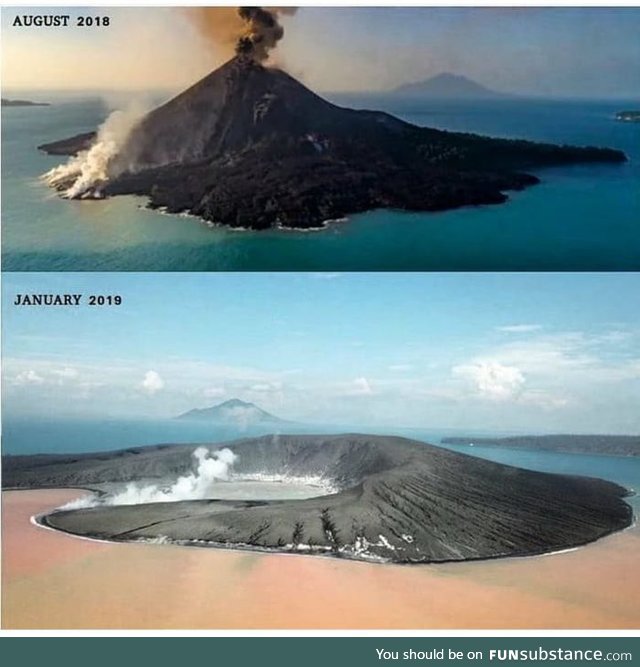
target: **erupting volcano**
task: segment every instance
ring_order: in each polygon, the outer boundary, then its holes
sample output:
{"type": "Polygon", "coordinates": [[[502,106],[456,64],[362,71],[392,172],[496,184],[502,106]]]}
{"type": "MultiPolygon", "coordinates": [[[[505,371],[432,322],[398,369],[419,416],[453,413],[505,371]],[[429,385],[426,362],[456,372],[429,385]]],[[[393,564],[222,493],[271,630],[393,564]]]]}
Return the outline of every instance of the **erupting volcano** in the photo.
{"type": "Polygon", "coordinates": [[[323,99],[281,69],[263,66],[260,49],[247,38],[238,43],[237,55],[178,96],[144,116],[133,126],[116,150],[107,151],[106,160],[90,179],[82,174],[83,151],[98,152],[100,135],[86,134],[39,147],[48,153],[74,155],[75,168],[61,167],[49,174],[49,182],[67,197],[90,198],[127,194],[147,196],[150,207],[192,214],[208,221],[235,227],[262,229],[273,227],[312,228],[353,213],[384,207],[415,211],[438,211],[470,205],[503,203],[507,198],[504,191],[521,189],[538,182],[538,178],[522,170],[584,162],[625,162],[624,153],[606,148],[560,146],[517,140],[505,140],[419,127],[382,112],[342,108],[323,99]]]}

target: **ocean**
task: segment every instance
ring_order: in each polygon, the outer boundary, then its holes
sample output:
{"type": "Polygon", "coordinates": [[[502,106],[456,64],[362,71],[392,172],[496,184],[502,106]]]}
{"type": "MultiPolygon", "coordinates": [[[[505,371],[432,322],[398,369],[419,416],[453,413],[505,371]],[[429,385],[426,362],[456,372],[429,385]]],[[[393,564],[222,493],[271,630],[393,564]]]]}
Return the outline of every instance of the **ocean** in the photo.
{"type": "Polygon", "coordinates": [[[2,108],[2,180],[3,266],[5,271],[295,271],[558,270],[640,270],[640,124],[616,122],[614,112],[640,106],[639,101],[559,101],[516,99],[489,101],[426,101],[397,99],[382,95],[329,95],[339,105],[385,110],[413,123],[444,129],[569,144],[606,146],[623,150],[631,160],[623,165],[585,165],[537,170],[542,184],[510,195],[510,201],[503,205],[466,208],[442,213],[410,213],[380,209],[351,217],[320,231],[235,231],[206,225],[196,219],[145,210],[144,199],[129,196],[100,201],[63,201],[39,180],[40,175],[66,159],[37,152],[36,145],[95,129],[110,112],[103,98],[56,95],[22,91],[20,96],[54,100],[52,107],[2,108]]]}
{"type": "MultiPolygon", "coordinates": [[[[265,425],[240,429],[232,426],[222,426],[206,422],[179,420],[100,420],[54,419],[41,420],[10,418],[3,421],[2,454],[32,454],[41,453],[54,454],[104,451],[156,444],[183,443],[188,444],[204,443],[213,445],[235,439],[274,433],[274,427],[265,425]]],[[[512,433],[481,432],[472,430],[403,428],[373,428],[361,425],[349,425],[323,426],[305,424],[285,427],[281,433],[372,433],[402,436],[445,447],[450,450],[506,464],[544,472],[597,477],[609,480],[640,493],[640,457],[628,457],[573,454],[491,446],[467,446],[441,445],[441,439],[448,436],[478,435],[487,437],[516,435],[512,433]]],[[[640,512],[640,495],[629,499],[636,512],[640,512]]]]}

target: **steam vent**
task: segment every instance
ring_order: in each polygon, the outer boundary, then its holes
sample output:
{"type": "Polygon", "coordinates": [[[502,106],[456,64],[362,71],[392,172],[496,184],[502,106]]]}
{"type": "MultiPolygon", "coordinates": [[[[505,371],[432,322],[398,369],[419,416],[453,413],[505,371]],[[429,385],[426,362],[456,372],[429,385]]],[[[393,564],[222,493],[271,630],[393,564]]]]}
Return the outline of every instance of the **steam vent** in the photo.
{"type": "MultiPolygon", "coordinates": [[[[233,473],[238,478],[261,475],[291,478],[319,477],[338,492],[305,500],[251,501],[203,500],[116,506],[101,505],[84,509],[57,511],[39,519],[44,525],[77,535],[117,541],[159,541],[204,547],[221,547],[333,556],[377,562],[424,563],[540,554],[582,545],[631,525],[632,510],[622,498],[628,493],[621,486],[597,479],[534,472],[491,462],[403,438],[362,435],[332,436],[264,436],[214,446],[230,448],[238,458],[233,473]]],[[[107,483],[152,480],[156,483],[171,480],[192,470],[192,448],[184,445],[165,445],[97,454],[18,456],[4,458],[3,480],[6,487],[22,488],[81,487],[96,488],[107,483]]]]}
{"type": "MultiPolygon", "coordinates": [[[[145,116],[132,130],[119,153],[110,160],[108,180],[99,184],[99,197],[134,193],[148,198],[150,207],[174,213],[186,212],[211,222],[241,228],[265,229],[276,226],[307,228],[322,226],[326,221],[377,208],[436,211],[471,205],[505,203],[505,191],[518,190],[538,182],[538,177],[524,172],[548,166],[590,162],[625,162],[623,152],[605,148],[559,146],[515,140],[503,140],[418,127],[379,111],[359,111],[338,107],[324,100],[282,70],[264,67],[254,58],[241,53],[178,96],[145,116]]],[[[50,154],[73,155],[90,147],[97,137],[93,132],[39,147],[50,154]]],[[[93,183],[79,189],[76,183],[73,197],[92,197],[93,183]]],[[[55,182],[60,191],[70,190],[74,181],[55,182]]]]}

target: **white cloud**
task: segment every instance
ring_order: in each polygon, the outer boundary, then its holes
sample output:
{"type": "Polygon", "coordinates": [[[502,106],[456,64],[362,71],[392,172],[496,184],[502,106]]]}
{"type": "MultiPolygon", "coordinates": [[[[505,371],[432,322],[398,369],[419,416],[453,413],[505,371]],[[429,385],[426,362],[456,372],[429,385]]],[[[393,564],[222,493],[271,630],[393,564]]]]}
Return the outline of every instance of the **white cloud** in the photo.
{"type": "Polygon", "coordinates": [[[605,344],[612,343],[619,343],[631,340],[633,337],[633,333],[629,331],[619,330],[612,330],[597,337],[598,341],[605,344]]]}
{"type": "Polygon", "coordinates": [[[413,366],[410,364],[396,364],[388,366],[388,370],[394,372],[405,372],[409,371],[413,369],[413,366]]]}
{"type": "Polygon", "coordinates": [[[347,388],[345,394],[352,396],[359,396],[372,395],[373,391],[370,382],[364,377],[360,377],[353,380],[347,388]]]}
{"type": "Polygon", "coordinates": [[[548,392],[540,390],[528,390],[520,395],[518,399],[519,403],[536,407],[542,408],[546,410],[553,410],[563,408],[571,404],[574,401],[562,396],[558,396],[548,392]]]}
{"type": "Polygon", "coordinates": [[[212,399],[219,398],[225,395],[225,389],[221,387],[208,387],[203,390],[203,394],[205,398],[212,399]]]}
{"type": "Polygon", "coordinates": [[[66,367],[62,369],[57,369],[51,370],[52,374],[62,379],[74,379],[78,377],[78,372],[75,368],[66,367]]]}
{"type": "Polygon", "coordinates": [[[155,394],[163,389],[165,385],[164,381],[157,371],[151,370],[147,371],[141,384],[144,391],[151,395],[155,394]]]}
{"type": "Polygon", "coordinates": [[[282,391],[283,386],[282,382],[276,382],[270,382],[256,383],[250,386],[249,389],[250,391],[258,393],[273,393],[282,391]]]}
{"type": "Polygon", "coordinates": [[[156,362],[150,375],[151,370],[137,361],[121,358],[80,361],[65,359],[28,359],[8,357],[3,360],[3,370],[8,380],[6,387],[9,397],[14,391],[16,400],[21,401],[25,409],[29,407],[24,398],[25,391],[29,391],[33,401],[37,396],[38,404],[65,414],[77,413],[83,400],[94,399],[95,410],[104,410],[107,405],[110,412],[125,415],[135,414],[158,415],[173,414],[198,404],[204,399],[213,402],[222,397],[240,395],[253,385],[268,384],[276,385],[299,370],[267,371],[253,367],[223,365],[175,357],[156,362]],[[152,395],[158,400],[140,405],[140,400],[152,395]],[[64,369],[76,370],[77,377],[71,378],[72,373],[64,369]],[[59,392],[60,386],[65,386],[65,392],[59,392]],[[158,377],[163,384],[159,389],[158,377]]]}
{"type": "Polygon", "coordinates": [[[483,398],[494,400],[509,400],[515,398],[521,391],[525,382],[525,377],[519,368],[502,364],[496,361],[485,360],[469,364],[456,366],[451,370],[454,375],[466,379],[483,398]]]}
{"type": "Polygon", "coordinates": [[[19,385],[39,385],[44,384],[45,380],[43,377],[33,370],[29,369],[21,372],[15,377],[15,383],[19,385]]]}
{"type": "MultiPolygon", "coordinates": [[[[638,423],[632,406],[637,405],[640,374],[640,331],[621,336],[621,326],[602,330],[500,335],[497,343],[486,348],[481,337],[454,346],[427,350],[415,345],[407,355],[374,356],[359,362],[363,366],[351,372],[324,364],[313,363],[309,368],[272,369],[219,363],[172,356],[154,362],[125,358],[103,359],[55,355],[50,358],[5,358],[3,370],[9,380],[4,390],[13,410],[28,412],[44,409],[61,413],[101,413],[166,417],[205,404],[213,405],[233,396],[255,401],[260,406],[290,415],[298,421],[355,423],[466,425],[486,424],[490,427],[522,428],[531,424],[546,428],[578,428],[574,424],[620,431],[638,423]]],[[[346,340],[344,346],[348,350],[352,340],[346,340]]]]}
{"type": "Polygon", "coordinates": [[[633,336],[587,334],[580,332],[566,332],[558,334],[535,336],[525,340],[511,342],[488,351],[483,357],[499,360],[503,364],[517,367],[530,379],[555,385],[561,384],[571,385],[580,390],[592,388],[601,383],[611,383],[636,379],[638,375],[639,360],[637,356],[637,345],[633,336]]]}
{"type": "Polygon", "coordinates": [[[542,325],[536,324],[517,324],[513,325],[508,325],[496,327],[498,331],[509,333],[528,333],[538,331],[542,329],[542,325]]]}
{"type": "Polygon", "coordinates": [[[541,336],[521,341],[506,344],[495,349],[487,355],[491,358],[499,359],[501,363],[518,367],[527,374],[554,375],[571,373],[592,368],[600,363],[590,350],[590,342],[583,334],[570,332],[551,336],[541,336]]]}

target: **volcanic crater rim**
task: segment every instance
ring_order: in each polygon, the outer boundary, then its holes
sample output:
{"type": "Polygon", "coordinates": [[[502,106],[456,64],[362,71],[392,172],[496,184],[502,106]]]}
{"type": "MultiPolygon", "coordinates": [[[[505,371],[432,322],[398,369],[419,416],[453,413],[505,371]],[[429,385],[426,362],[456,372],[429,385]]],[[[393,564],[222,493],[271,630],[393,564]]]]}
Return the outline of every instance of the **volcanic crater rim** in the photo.
{"type": "MultiPolygon", "coordinates": [[[[630,491],[616,484],[598,479],[536,472],[497,463],[404,438],[355,434],[341,435],[282,435],[243,439],[214,446],[230,448],[238,457],[236,475],[308,476],[312,474],[333,482],[338,490],[333,494],[293,500],[197,500],[136,505],[106,506],[49,513],[41,519],[49,527],[84,537],[115,541],[156,542],[330,556],[374,562],[415,563],[459,561],[545,554],[575,548],[627,527],[634,521],[631,508],[624,500],[630,491]]],[[[89,486],[118,478],[122,482],[153,473],[167,475],[181,474],[190,464],[191,448],[181,444],[78,456],[9,457],[5,465],[5,483],[24,488],[51,486],[89,486]]]]}

